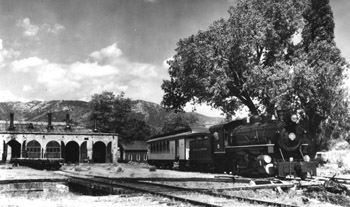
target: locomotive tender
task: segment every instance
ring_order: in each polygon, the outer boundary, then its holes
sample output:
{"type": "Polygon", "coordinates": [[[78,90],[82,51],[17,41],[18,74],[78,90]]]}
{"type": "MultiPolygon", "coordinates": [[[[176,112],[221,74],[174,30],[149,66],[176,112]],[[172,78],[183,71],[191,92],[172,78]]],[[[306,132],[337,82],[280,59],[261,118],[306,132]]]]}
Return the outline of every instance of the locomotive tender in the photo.
{"type": "Polygon", "coordinates": [[[294,114],[287,114],[283,112],[279,112],[278,120],[271,119],[271,116],[253,116],[248,119],[235,120],[228,123],[215,125],[208,128],[194,128],[170,134],[162,135],[152,139],[148,140],[148,160],[149,164],[159,167],[173,167],[174,163],[178,165],[180,169],[194,169],[202,171],[229,172],[237,175],[276,176],[284,178],[288,175],[304,179],[308,175],[316,175],[316,162],[310,160],[308,153],[308,146],[307,133],[298,122],[298,116],[294,114]]]}

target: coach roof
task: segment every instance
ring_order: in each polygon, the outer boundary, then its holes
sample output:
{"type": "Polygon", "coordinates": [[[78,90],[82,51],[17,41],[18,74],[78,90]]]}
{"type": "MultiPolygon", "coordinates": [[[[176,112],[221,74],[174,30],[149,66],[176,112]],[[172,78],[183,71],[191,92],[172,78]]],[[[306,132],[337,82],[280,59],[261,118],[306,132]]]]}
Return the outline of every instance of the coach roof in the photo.
{"type": "Polygon", "coordinates": [[[188,137],[193,135],[210,134],[209,129],[205,127],[191,127],[193,128],[189,128],[175,131],[171,133],[168,133],[155,136],[148,140],[147,143],[159,141],[164,140],[170,140],[179,138],[184,137],[188,137]]]}

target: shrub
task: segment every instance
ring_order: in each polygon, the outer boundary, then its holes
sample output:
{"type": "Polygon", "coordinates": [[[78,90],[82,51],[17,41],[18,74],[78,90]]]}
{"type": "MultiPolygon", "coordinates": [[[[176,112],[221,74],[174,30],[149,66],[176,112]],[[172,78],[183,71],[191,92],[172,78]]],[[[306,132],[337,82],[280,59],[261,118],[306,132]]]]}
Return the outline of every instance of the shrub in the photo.
{"type": "Polygon", "coordinates": [[[121,166],[117,166],[115,169],[117,173],[122,172],[124,171],[122,167],[121,166]]]}
{"type": "Polygon", "coordinates": [[[150,166],[149,171],[151,172],[155,172],[156,171],[156,167],[154,166],[150,166]]]}

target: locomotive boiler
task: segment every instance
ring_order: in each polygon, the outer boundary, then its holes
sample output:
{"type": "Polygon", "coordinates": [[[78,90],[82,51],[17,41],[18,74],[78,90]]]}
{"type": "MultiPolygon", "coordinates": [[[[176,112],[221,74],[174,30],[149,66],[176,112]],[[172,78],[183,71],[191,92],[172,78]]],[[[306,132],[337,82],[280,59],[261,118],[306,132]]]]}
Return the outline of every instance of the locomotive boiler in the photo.
{"type": "Polygon", "coordinates": [[[202,168],[210,168],[218,172],[229,172],[240,175],[248,175],[271,176],[276,175],[279,177],[286,177],[287,175],[304,178],[308,175],[316,175],[316,166],[315,162],[310,161],[307,136],[306,138],[307,133],[298,122],[298,117],[294,114],[286,114],[281,112],[277,121],[267,115],[263,116],[251,116],[249,122],[247,119],[237,120],[227,123],[213,126],[209,128],[212,135],[212,139],[199,139],[193,140],[190,144],[190,165],[194,168],[199,166],[202,168]]]}

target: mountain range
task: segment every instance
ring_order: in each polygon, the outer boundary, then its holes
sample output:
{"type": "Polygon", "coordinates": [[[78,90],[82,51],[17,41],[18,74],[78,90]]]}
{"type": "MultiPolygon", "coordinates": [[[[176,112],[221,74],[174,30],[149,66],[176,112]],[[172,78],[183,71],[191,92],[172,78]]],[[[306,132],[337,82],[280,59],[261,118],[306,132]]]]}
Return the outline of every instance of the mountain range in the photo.
{"type": "MultiPolygon", "coordinates": [[[[90,111],[88,102],[75,100],[55,100],[51,101],[41,101],[19,102],[0,102],[0,120],[10,120],[10,113],[14,113],[14,121],[41,122],[47,122],[47,116],[48,111],[52,113],[52,122],[60,122],[65,120],[67,113],[73,121],[73,122],[81,126],[87,126],[90,111]]],[[[138,119],[143,120],[149,125],[157,129],[161,129],[166,118],[175,112],[168,111],[158,104],[141,100],[132,100],[132,109],[138,119]]],[[[224,119],[220,117],[210,117],[194,112],[187,112],[187,114],[192,114],[198,118],[198,124],[208,126],[221,123],[224,119]]]]}

